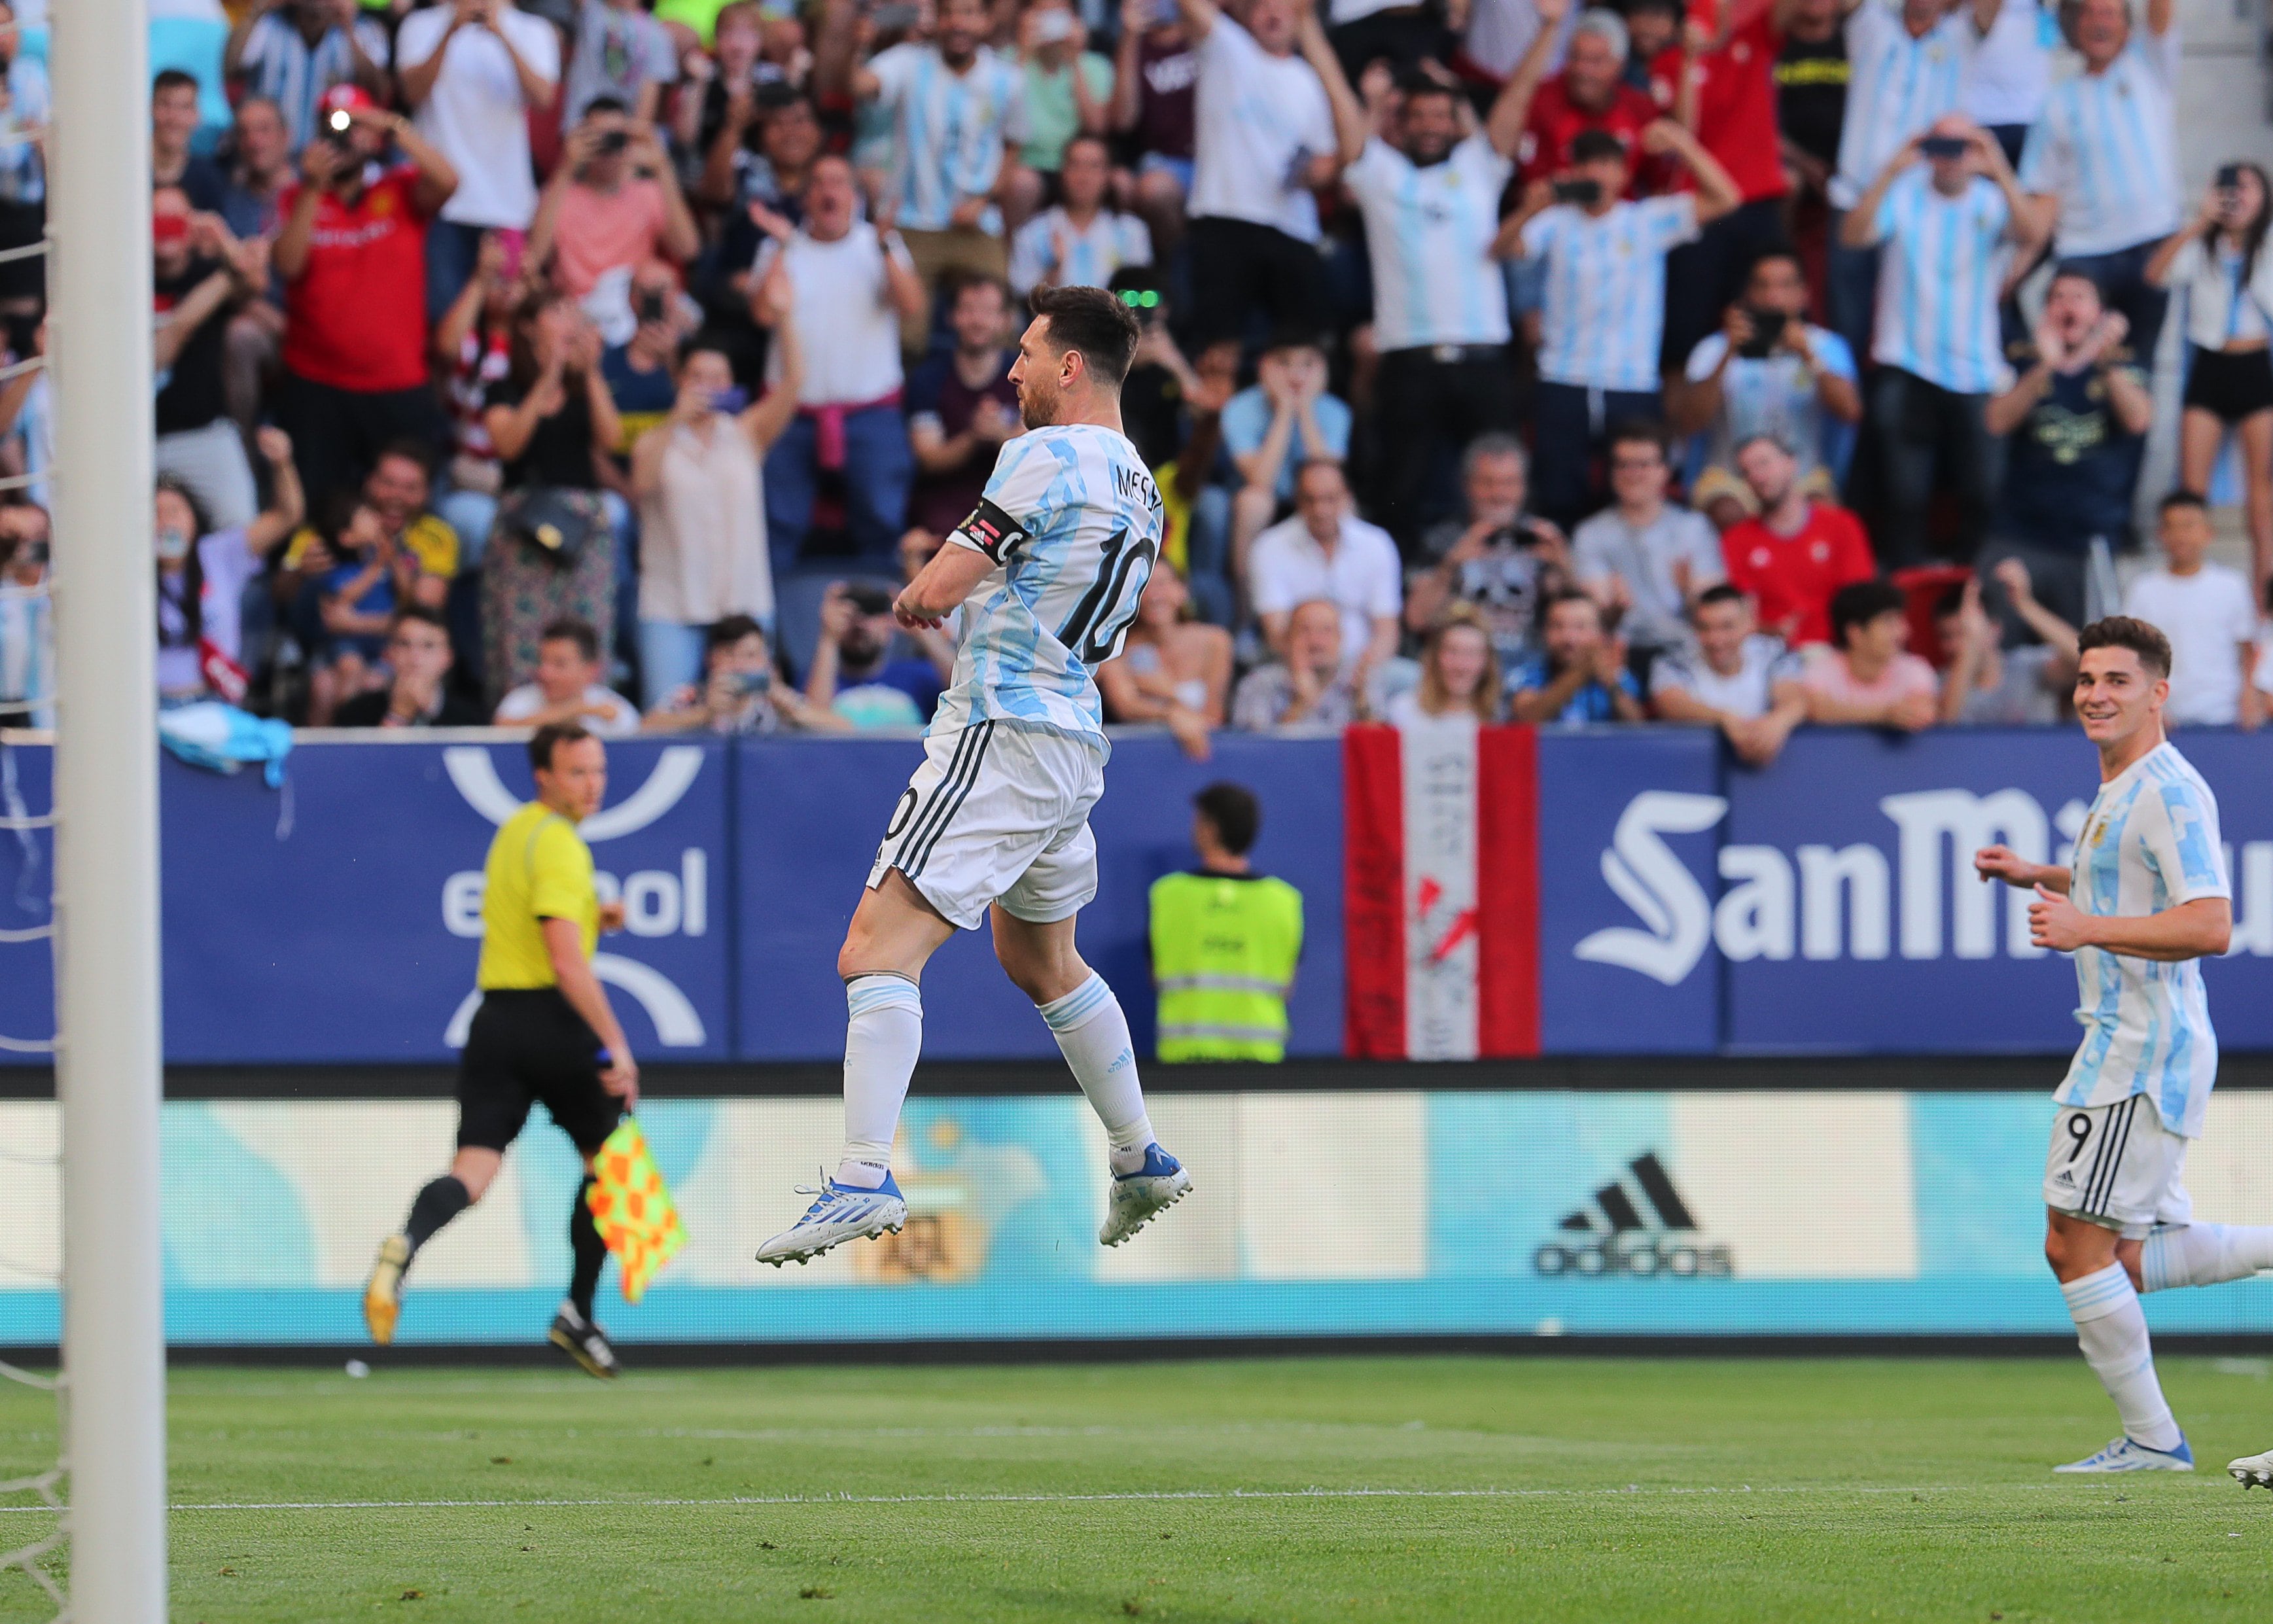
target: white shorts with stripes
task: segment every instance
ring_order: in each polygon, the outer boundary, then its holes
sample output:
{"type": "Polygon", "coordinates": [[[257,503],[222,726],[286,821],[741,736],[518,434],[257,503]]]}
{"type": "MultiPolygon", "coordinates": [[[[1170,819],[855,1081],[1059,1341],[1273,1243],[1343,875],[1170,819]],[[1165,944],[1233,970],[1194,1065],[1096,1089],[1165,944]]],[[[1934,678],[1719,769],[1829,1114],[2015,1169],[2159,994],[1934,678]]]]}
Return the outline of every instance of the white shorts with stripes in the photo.
{"type": "Polygon", "coordinates": [[[1095,844],[1086,819],[1103,790],[1104,754],[1096,747],[1053,730],[1000,721],[984,721],[926,741],[926,757],[896,807],[866,883],[874,888],[896,867],[951,924],[976,929],[994,901],[1016,918],[1039,923],[1069,918],[1094,897],[1098,885],[1095,844]]]}
{"type": "Polygon", "coordinates": [[[2048,1207],[2117,1231],[2127,1238],[2142,1238],[2157,1225],[2185,1225],[2191,1221],[2191,1201],[2182,1182],[2188,1139],[2167,1130],[2151,1100],[2136,1094],[2119,1103],[2097,1108],[2059,1107],[2053,1126],[2042,1194],[2048,1207]]]}

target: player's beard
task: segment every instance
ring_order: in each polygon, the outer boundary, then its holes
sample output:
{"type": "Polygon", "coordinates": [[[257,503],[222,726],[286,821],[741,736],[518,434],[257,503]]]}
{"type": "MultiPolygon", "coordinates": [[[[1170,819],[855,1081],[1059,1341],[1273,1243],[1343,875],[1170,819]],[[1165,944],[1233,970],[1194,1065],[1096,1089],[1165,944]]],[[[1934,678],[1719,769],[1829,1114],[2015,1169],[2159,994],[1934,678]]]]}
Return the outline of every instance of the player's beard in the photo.
{"type": "Polygon", "coordinates": [[[1022,384],[1018,392],[1018,403],[1023,426],[1030,431],[1054,425],[1058,422],[1061,405],[1061,395],[1054,380],[1036,380],[1022,384]]]}

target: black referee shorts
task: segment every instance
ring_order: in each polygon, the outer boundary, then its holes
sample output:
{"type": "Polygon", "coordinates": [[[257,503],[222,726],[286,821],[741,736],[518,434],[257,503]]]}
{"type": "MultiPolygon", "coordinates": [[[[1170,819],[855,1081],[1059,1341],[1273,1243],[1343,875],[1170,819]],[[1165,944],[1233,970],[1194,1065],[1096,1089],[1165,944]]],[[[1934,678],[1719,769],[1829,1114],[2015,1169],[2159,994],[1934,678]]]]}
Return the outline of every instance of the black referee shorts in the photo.
{"type": "Polygon", "coordinates": [[[487,990],[474,1017],[461,1061],[456,1095],[461,1113],[457,1146],[505,1151],[520,1133],[531,1104],[539,1101],[583,1154],[596,1152],[619,1121],[622,1102],[600,1085],[600,1044],[596,1035],[557,989],[487,990]]]}

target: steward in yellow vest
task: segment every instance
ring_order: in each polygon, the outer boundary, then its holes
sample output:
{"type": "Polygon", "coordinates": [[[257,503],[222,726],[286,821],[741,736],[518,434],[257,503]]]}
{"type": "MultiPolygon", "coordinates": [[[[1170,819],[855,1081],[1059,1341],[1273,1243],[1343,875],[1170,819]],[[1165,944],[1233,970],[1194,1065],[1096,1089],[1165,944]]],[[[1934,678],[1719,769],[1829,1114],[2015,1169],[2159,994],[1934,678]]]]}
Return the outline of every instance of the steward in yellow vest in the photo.
{"type": "Polygon", "coordinates": [[[1287,1028],[1286,1004],[1302,947],[1302,905],[1300,892],[1282,880],[1254,874],[1248,855],[1259,828],[1260,810],[1253,795],[1240,786],[1219,782],[1197,796],[1193,838],[1202,863],[1197,870],[1163,876],[1152,887],[1150,938],[1158,1001],[1157,1057],[1163,1062],[1240,1060],[1276,1063],[1283,1059],[1287,1028]]]}

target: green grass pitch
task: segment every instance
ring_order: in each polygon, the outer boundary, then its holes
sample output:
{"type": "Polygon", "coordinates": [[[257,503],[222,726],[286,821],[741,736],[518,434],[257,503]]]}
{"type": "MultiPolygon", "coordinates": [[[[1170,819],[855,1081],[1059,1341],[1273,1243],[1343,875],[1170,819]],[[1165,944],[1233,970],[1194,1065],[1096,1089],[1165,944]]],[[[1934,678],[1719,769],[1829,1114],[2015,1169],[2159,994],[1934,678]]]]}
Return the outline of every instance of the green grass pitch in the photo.
{"type": "MultiPolygon", "coordinates": [[[[1006,1620],[2263,1620],[2273,1600],[2273,1495],[2245,1494],[2222,1470],[2227,1457],[2273,1446],[2273,1383],[2263,1361],[2167,1359],[2164,1380],[2203,1465],[2196,1475],[2055,1480],[2045,1468],[2093,1450],[2116,1431],[2110,1408],[2081,1360],[1708,1360],[1407,1357],[1005,1368],[665,1371],[601,1385],[568,1371],[394,1369],[356,1381],[337,1372],[184,1369],[172,1378],[173,1617],[184,1624],[448,1621],[1006,1620]]],[[[53,1411],[44,1395],[0,1394],[1,1471],[27,1469],[54,1447],[53,1411]]],[[[22,1575],[0,1575],[0,1620],[46,1618],[22,1575]]]]}

